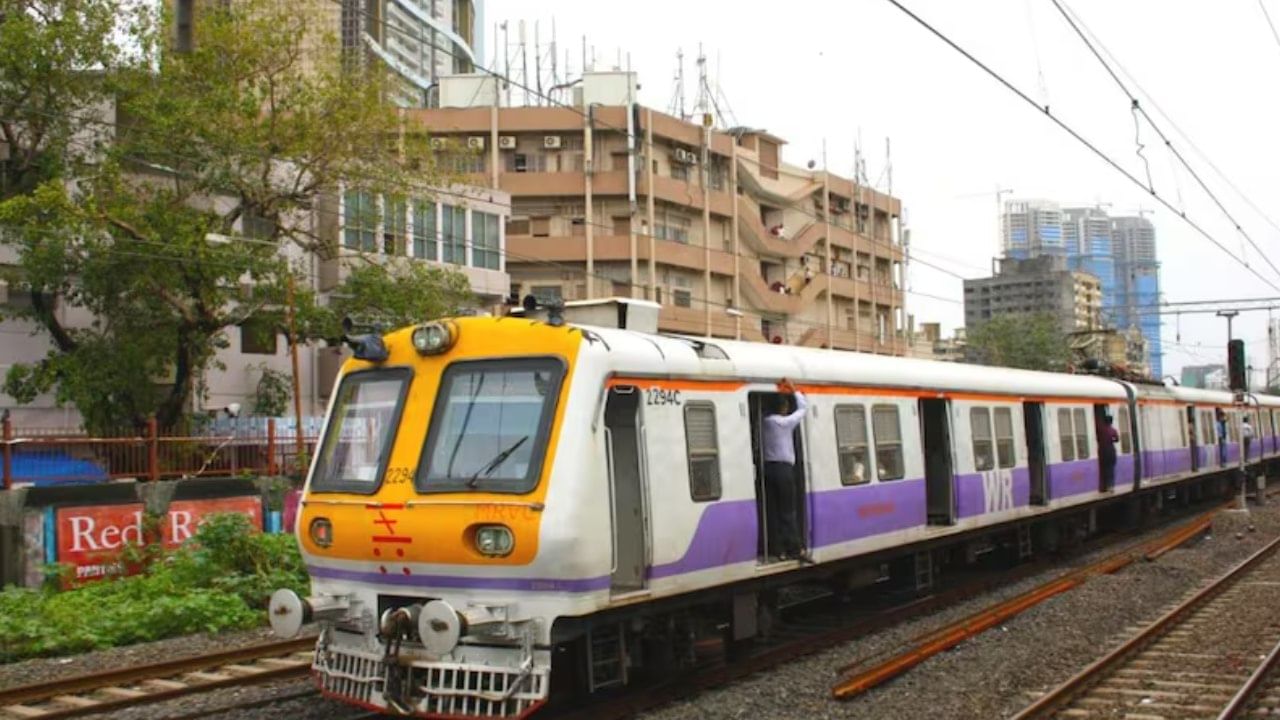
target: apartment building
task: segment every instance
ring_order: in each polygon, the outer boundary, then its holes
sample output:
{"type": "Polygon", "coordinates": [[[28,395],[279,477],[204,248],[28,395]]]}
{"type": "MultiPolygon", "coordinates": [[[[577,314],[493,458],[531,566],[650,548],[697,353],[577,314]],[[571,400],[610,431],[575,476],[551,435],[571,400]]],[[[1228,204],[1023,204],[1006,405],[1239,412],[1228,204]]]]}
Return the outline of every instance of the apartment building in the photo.
{"type": "Polygon", "coordinates": [[[723,130],[688,122],[634,103],[636,75],[623,72],[588,72],[581,80],[574,107],[502,107],[494,78],[472,75],[441,78],[441,108],[407,111],[408,130],[430,133],[438,146],[470,148],[456,168],[465,182],[510,192],[511,216],[506,228],[507,266],[514,294],[569,300],[617,296],[647,298],[661,303],[660,327],[663,331],[894,354],[906,354],[899,200],[829,172],[791,165],[782,160],[784,140],[763,130],[742,127],[723,130]]]}
{"type": "Polygon", "coordinates": [[[1028,259],[1006,258],[999,260],[998,272],[993,277],[964,280],[964,302],[966,326],[970,330],[997,316],[1011,314],[1051,313],[1064,333],[1094,330],[1101,327],[1101,285],[1097,278],[1085,272],[1069,270],[1064,256],[1044,255],[1028,259]]]}
{"type": "MultiPolygon", "coordinates": [[[[432,94],[439,77],[447,74],[472,72],[484,56],[483,37],[483,0],[289,0],[305,8],[310,22],[308,29],[315,44],[336,39],[348,60],[381,63],[391,70],[396,81],[392,100],[403,107],[424,107],[435,101],[432,94]]],[[[233,0],[166,0],[173,18],[175,47],[180,51],[191,48],[194,29],[204,6],[213,3],[224,4],[233,0]]]]}

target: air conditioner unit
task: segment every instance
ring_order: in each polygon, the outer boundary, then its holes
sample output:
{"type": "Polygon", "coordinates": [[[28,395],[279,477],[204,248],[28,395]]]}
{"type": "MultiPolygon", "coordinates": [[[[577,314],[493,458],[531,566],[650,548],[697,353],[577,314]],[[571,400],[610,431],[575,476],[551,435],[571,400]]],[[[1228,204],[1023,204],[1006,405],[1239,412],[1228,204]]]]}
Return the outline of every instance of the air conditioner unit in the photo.
{"type": "Polygon", "coordinates": [[[549,135],[544,137],[543,140],[544,148],[549,149],[559,149],[561,146],[561,136],[549,135]]]}
{"type": "Polygon", "coordinates": [[[434,150],[442,150],[446,148],[448,142],[446,138],[438,137],[432,137],[430,140],[430,147],[434,150]]]}
{"type": "Polygon", "coordinates": [[[499,136],[499,149],[512,150],[516,148],[516,136],[499,136]]]}
{"type": "Polygon", "coordinates": [[[486,145],[484,136],[471,136],[473,137],[468,137],[467,142],[468,147],[472,149],[484,149],[486,145]]]}

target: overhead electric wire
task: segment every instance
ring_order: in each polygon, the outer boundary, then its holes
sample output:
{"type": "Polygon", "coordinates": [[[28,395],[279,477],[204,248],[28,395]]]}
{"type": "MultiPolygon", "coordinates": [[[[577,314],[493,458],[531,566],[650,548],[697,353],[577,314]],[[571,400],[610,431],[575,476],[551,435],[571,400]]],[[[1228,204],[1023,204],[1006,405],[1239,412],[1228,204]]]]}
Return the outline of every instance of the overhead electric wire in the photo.
{"type": "Polygon", "coordinates": [[[1265,277],[1247,262],[1235,254],[1185,213],[1180,211],[1157,192],[1144,186],[1138,178],[1073,128],[1053,114],[1049,109],[1040,106],[1024,92],[928,22],[896,0],[887,1],[964,57],[1026,103],[1042,113],[1061,129],[1135,185],[1150,193],[1153,197],[1221,251],[1272,289],[1280,291],[1280,286],[1265,277]]]}
{"type": "Polygon", "coordinates": [[[1266,8],[1263,0],[1258,0],[1260,8],[1265,18],[1272,35],[1278,47],[1280,47],[1280,33],[1278,33],[1275,25],[1272,20],[1270,14],[1266,8]]]}
{"type": "MultiPolygon", "coordinates": [[[[1132,110],[1142,115],[1164,143],[1169,152],[1179,161],[1190,175],[1237,230],[1280,278],[1280,270],[1244,229],[1241,224],[1203,180],[1195,169],[1187,161],[1164,132],[1147,112],[1138,99],[1110,66],[1063,5],[1062,0],[1050,0],[1064,19],[1106,71],[1120,89],[1130,101],[1132,110]]],[[[1181,216],[1185,216],[1184,212],[1175,211],[1181,216]]],[[[1155,188],[1149,188],[1153,195],[1155,188]]]]}

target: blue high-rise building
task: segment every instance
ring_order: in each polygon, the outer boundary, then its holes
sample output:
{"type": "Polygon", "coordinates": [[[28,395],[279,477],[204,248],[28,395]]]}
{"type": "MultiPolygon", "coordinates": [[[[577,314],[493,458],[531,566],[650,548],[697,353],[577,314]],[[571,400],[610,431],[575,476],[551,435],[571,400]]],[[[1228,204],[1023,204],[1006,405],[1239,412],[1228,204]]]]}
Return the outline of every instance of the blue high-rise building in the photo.
{"type": "Polygon", "coordinates": [[[1111,217],[1101,207],[1061,208],[1057,203],[1045,200],[1012,200],[1007,202],[1001,219],[1002,249],[1006,257],[1021,259],[1050,255],[1065,257],[1068,269],[1088,273],[1099,279],[1102,299],[1101,322],[1126,334],[1136,330],[1145,342],[1146,363],[1153,377],[1162,377],[1160,322],[1157,305],[1160,301],[1159,266],[1156,254],[1154,225],[1144,217],[1111,217]]]}

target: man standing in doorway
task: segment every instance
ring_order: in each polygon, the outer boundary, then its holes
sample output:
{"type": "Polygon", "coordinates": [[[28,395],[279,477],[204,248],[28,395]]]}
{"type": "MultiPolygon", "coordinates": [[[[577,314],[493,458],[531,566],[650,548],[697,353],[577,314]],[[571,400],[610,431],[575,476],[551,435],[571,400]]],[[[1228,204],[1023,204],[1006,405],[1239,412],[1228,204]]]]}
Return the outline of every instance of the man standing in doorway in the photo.
{"type": "Polygon", "coordinates": [[[798,522],[799,490],[795,475],[796,461],[794,431],[801,423],[808,409],[808,403],[803,393],[799,392],[789,380],[783,379],[778,386],[779,392],[763,422],[763,452],[765,464],[766,512],[768,551],[782,560],[795,559],[808,563],[809,559],[805,553],[798,522]],[[794,410],[789,395],[794,395],[794,410]]]}
{"type": "Polygon", "coordinates": [[[1247,415],[1242,418],[1242,423],[1240,429],[1240,433],[1242,445],[1242,451],[1246,463],[1250,460],[1250,448],[1254,435],[1254,431],[1250,423],[1249,417],[1247,415]]]}
{"type": "Polygon", "coordinates": [[[1119,440],[1119,435],[1113,424],[1113,420],[1110,414],[1103,413],[1102,418],[1102,423],[1098,426],[1097,439],[1102,476],[1102,487],[1106,490],[1114,489],[1115,479],[1115,470],[1117,462],[1117,453],[1116,444],[1119,440]]]}
{"type": "Polygon", "coordinates": [[[1220,465],[1225,467],[1227,462],[1227,445],[1228,439],[1227,420],[1223,409],[1216,409],[1216,420],[1218,439],[1218,445],[1220,465]]]}

